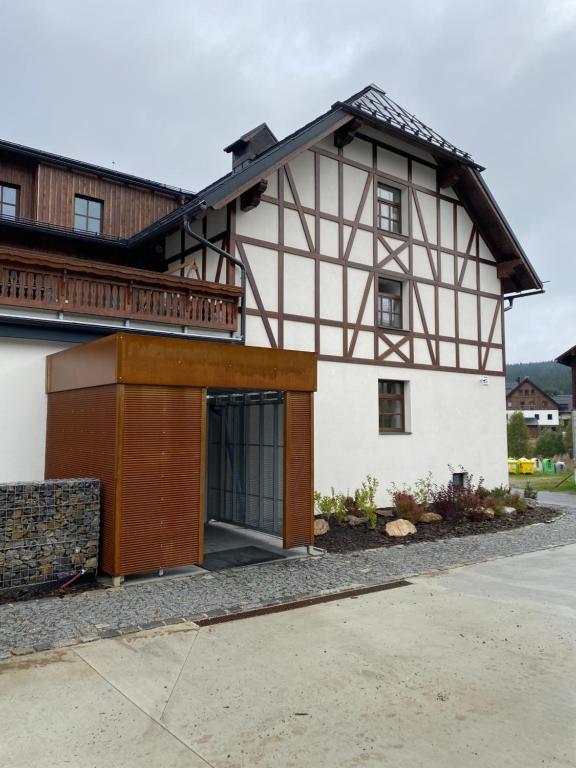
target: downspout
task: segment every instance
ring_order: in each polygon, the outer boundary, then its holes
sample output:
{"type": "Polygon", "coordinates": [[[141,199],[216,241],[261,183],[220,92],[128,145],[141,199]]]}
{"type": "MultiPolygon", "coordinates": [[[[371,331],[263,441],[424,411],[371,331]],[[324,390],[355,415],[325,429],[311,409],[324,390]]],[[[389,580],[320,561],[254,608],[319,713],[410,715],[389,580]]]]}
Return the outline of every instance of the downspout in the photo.
{"type": "Polygon", "coordinates": [[[240,343],[245,345],[246,309],[246,270],[244,265],[241,261],[207,239],[193,231],[188,216],[185,216],[183,220],[184,226],[188,235],[204,246],[214,251],[239,268],[241,272],[241,279],[242,301],[240,312],[240,336],[235,339],[240,343]]]}

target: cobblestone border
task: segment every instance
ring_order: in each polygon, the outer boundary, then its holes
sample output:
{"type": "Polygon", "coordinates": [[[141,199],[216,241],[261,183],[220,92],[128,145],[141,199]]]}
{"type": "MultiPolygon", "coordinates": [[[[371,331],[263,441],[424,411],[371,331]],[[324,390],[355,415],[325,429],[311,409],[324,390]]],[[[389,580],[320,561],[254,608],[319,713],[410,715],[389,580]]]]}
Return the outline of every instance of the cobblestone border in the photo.
{"type": "Polygon", "coordinates": [[[53,649],[185,622],[203,623],[224,617],[237,617],[328,596],[345,597],[348,591],[380,586],[403,579],[439,573],[455,567],[576,543],[576,509],[571,509],[549,524],[542,523],[501,532],[348,553],[289,559],[218,572],[199,573],[103,590],[88,591],[63,598],[47,598],[0,606],[0,659],[53,649]]]}

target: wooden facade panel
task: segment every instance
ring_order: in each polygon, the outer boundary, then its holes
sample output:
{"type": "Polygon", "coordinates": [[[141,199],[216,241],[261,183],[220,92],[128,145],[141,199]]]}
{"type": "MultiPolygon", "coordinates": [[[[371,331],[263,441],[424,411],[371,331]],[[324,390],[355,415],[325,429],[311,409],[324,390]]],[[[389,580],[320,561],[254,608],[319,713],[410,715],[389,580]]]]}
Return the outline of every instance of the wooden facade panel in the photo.
{"type": "Polygon", "coordinates": [[[117,406],[117,387],[113,385],[50,393],[48,397],[45,479],[94,477],[100,480],[102,505],[100,566],[107,573],[114,573],[116,537],[115,533],[116,511],[117,406]]]}
{"type": "Polygon", "coordinates": [[[287,392],[285,400],[285,441],[284,500],[284,548],[313,545],[313,485],[314,481],[313,462],[313,397],[312,393],[287,392]]]}
{"type": "Polygon", "coordinates": [[[204,518],[205,392],[200,389],[165,387],[125,386],[122,413],[122,455],[120,469],[120,536],[121,544],[119,573],[129,574],[201,562],[204,518]]]}
{"type": "Polygon", "coordinates": [[[177,198],[150,190],[138,188],[92,176],[84,175],[59,167],[39,164],[37,174],[37,197],[38,201],[37,220],[69,228],[74,227],[74,196],[79,195],[103,201],[102,234],[124,238],[131,236],[176,208],[178,204],[177,198]]]}
{"type": "Polygon", "coordinates": [[[35,212],[35,169],[33,166],[10,162],[0,159],[0,184],[6,184],[18,187],[17,215],[22,218],[33,219],[35,212]]]}

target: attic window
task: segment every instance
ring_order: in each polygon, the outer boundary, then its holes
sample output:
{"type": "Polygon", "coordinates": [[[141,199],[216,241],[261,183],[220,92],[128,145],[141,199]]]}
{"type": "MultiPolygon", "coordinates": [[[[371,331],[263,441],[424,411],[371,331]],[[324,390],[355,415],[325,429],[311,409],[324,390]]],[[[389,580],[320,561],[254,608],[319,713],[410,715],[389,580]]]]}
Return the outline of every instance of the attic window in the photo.
{"type": "Polygon", "coordinates": [[[396,233],[401,233],[401,190],[381,184],[378,184],[378,227],[383,230],[396,233]]]}

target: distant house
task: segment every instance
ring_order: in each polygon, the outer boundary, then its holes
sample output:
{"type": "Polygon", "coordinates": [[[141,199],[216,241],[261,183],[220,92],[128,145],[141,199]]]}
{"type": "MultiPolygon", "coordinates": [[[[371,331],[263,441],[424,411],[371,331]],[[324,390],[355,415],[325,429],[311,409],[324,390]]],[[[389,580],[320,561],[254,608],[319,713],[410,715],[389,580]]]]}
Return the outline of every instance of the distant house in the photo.
{"type": "MultiPolygon", "coordinates": [[[[558,401],[546,393],[527,377],[512,384],[507,384],[506,393],[507,419],[515,412],[522,412],[529,431],[530,437],[536,437],[544,428],[550,428],[555,431],[560,427],[560,407],[558,401]]],[[[563,405],[563,413],[567,406],[563,405]]]]}

